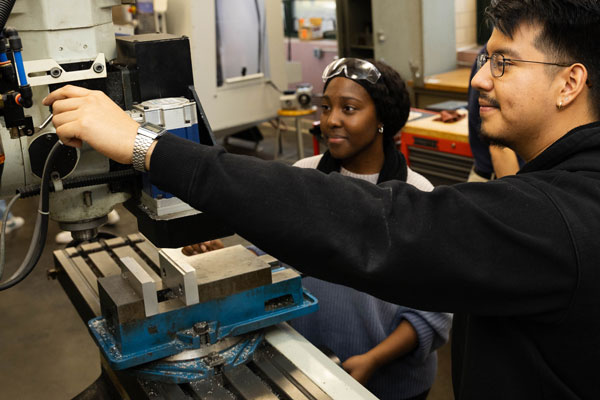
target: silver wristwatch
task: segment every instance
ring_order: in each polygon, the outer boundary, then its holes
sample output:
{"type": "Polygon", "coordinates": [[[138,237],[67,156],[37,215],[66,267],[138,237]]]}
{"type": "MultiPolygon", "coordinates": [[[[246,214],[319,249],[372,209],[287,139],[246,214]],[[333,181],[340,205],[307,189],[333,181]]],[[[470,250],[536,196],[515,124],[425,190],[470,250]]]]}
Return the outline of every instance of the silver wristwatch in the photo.
{"type": "Polygon", "coordinates": [[[145,161],[147,153],[154,140],[156,140],[166,132],[164,128],[148,122],[141,125],[138,129],[136,138],[134,144],[132,162],[134,169],[141,172],[146,172],[145,165],[145,161]]]}

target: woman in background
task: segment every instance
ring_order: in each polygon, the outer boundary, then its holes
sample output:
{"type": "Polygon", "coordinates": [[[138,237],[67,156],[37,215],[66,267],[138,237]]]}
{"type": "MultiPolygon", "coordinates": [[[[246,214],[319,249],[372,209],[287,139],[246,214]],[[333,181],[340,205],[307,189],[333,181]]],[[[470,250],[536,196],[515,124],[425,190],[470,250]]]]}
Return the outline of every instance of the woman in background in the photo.
{"type": "MultiPolygon", "coordinates": [[[[436,349],[447,342],[452,318],[450,314],[426,312],[392,304],[351,288],[306,276],[302,283],[319,301],[319,311],[291,321],[292,326],[317,347],[330,350],[343,361],[342,366],[347,372],[381,399],[425,399],[435,379],[437,367],[436,349]]],[[[404,82],[398,73],[386,64],[351,58],[345,58],[332,62],[323,73],[324,86],[320,127],[329,150],[323,154],[299,160],[294,166],[305,168],[315,168],[327,174],[336,172],[349,177],[368,181],[377,184],[396,179],[404,181],[428,192],[434,188],[427,179],[408,168],[403,155],[397,150],[393,137],[406,123],[410,109],[409,95],[404,82]]],[[[221,248],[223,244],[218,240],[185,247],[182,251],[189,255],[221,248]]],[[[249,248],[258,254],[263,254],[258,248],[249,248]]]]}

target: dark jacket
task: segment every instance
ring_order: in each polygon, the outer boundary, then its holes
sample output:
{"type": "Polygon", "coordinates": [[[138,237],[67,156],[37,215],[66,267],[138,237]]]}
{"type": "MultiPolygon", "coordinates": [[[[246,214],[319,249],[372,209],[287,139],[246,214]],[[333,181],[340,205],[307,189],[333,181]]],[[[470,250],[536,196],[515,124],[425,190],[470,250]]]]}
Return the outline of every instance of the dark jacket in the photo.
{"type": "Polygon", "coordinates": [[[277,258],[316,277],[351,286],[391,302],[425,310],[459,313],[455,334],[454,381],[457,399],[555,399],[598,398],[600,387],[597,364],[600,359],[600,230],[600,122],[570,131],[514,176],[487,183],[469,183],[439,187],[427,193],[395,180],[377,186],[350,178],[225,153],[222,149],[190,144],[170,135],[159,140],[151,159],[152,182],[199,209],[219,217],[236,232],[277,258]]]}

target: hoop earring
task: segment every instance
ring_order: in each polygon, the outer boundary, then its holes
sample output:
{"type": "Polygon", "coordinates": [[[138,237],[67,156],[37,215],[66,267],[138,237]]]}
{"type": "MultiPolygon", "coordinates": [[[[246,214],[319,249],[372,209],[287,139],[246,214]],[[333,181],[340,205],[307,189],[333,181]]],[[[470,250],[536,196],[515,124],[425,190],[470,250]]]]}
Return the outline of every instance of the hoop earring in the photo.
{"type": "Polygon", "coordinates": [[[378,132],[381,134],[383,134],[384,130],[384,127],[382,126],[378,128],[378,132]]]}

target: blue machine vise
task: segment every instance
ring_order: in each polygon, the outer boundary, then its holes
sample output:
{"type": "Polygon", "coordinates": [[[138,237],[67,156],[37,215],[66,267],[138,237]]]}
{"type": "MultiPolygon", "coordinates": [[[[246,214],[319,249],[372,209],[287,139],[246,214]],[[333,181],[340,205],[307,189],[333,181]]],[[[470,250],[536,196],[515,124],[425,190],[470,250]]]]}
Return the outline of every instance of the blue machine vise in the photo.
{"type": "Polygon", "coordinates": [[[302,288],[300,275],[290,268],[280,267],[274,269],[240,245],[187,258],[177,249],[164,249],[159,252],[161,269],[159,282],[131,258],[122,258],[124,274],[97,279],[102,315],[88,322],[94,338],[112,369],[118,370],[135,367],[135,373],[149,379],[178,383],[201,379],[211,375],[216,371],[233,367],[251,360],[253,352],[263,339],[259,329],[316,311],[318,305],[317,300],[302,288]]]}

